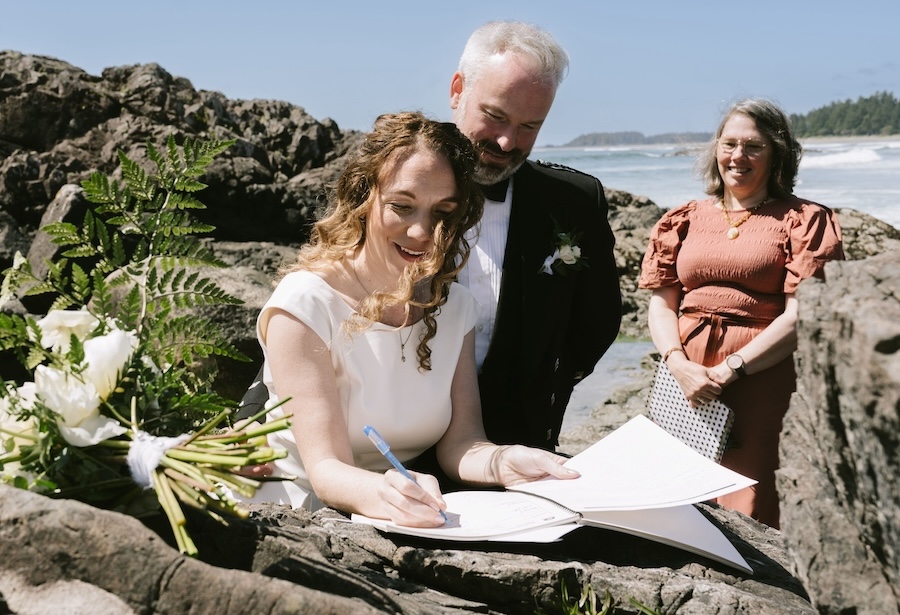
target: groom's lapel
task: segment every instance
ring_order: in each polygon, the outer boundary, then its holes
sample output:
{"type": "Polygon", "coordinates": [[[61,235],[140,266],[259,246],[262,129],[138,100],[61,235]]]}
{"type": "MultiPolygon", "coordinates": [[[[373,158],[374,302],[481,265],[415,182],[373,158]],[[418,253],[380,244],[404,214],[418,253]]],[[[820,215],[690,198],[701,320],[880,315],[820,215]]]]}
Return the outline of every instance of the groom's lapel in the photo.
{"type": "Polygon", "coordinates": [[[523,342],[526,364],[537,359],[542,353],[555,329],[554,316],[558,303],[558,291],[555,287],[553,277],[540,271],[544,259],[552,253],[553,222],[550,213],[551,204],[544,201],[545,195],[534,181],[536,174],[527,164],[515,175],[510,231],[516,233],[517,258],[519,263],[521,312],[524,322],[523,330],[528,332],[529,340],[523,342]]]}

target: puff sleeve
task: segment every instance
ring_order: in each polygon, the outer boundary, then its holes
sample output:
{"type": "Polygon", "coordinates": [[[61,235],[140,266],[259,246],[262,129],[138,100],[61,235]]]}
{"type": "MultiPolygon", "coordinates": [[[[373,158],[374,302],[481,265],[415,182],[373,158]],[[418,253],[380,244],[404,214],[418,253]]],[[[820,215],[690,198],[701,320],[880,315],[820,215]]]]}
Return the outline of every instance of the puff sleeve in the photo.
{"type": "Polygon", "coordinates": [[[680,284],[676,268],[676,260],[683,241],[687,234],[690,223],[690,216],[696,207],[697,201],[692,201],[686,204],[667,211],[654,226],[651,231],[649,243],[643,259],[639,281],[639,288],[648,289],[655,289],[680,284]]]}
{"type": "Polygon", "coordinates": [[[784,293],[794,293],[802,280],[811,277],[824,278],[824,264],[831,260],[843,260],[842,233],[837,217],[829,208],[813,203],[804,203],[788,217],[790,223],[788,253],[785,266],[787,271],[784,284],[784,293]]]}

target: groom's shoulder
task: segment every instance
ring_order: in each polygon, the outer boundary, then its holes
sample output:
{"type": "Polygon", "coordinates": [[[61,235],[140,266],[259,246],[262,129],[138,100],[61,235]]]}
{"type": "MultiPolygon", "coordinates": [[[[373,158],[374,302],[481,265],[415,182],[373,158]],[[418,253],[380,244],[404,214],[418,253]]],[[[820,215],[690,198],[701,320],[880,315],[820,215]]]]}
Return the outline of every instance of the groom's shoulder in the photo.
{"type": "Polygon", "coordinates": [[[562,164],[539,159],[537,160],[528,160],[526,165],[537,182],[558,185],[567,184],[583,191],[592,193],[601,189],[599,179],[589,174],[562,164]]]}

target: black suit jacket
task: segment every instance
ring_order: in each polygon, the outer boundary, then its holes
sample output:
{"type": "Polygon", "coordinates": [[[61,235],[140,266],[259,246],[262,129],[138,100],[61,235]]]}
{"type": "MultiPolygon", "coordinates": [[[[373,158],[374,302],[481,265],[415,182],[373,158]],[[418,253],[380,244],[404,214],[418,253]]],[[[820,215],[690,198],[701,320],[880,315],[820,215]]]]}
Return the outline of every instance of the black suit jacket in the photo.
{"type": "Polygon", "coordinates": [[[552,450],[556,447],[566,405],[576,383],[592,372],[597,361],[615,340],[621,321],[621,297],[613,249],[615,240],[607,219],[608,206],[599,180],[561,165],[528,161],[514,175],[509,234],[504,258],[501,290],[493,334],[479,377],[484,423],[488,437],[496,443],[520,443],[552,450]],[[555,229],[577,236],[586,267],[552,275],[540,271],[544,260],[560,245],[555,229]]]}

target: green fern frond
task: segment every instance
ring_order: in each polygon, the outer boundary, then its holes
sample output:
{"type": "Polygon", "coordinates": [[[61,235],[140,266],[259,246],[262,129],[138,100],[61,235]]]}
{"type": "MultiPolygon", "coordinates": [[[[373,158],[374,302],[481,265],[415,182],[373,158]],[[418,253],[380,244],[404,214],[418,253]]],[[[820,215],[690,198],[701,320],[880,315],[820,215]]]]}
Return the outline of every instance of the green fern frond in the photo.
{"type": "Polygon", "coordinates": [[[120,150],[118,154],[121,166],[123,179],[131,196],[140,201],[153,201],[156,190],[156,184],[146,172],[137,163],[130,159],[120,150]]]}
{"type": "Polygon", "coordinates": [[[166,308],[171,309],[184,310],[207,305],[241,305],[243,301],[229,294],[219,287],[217,283],[206,277],[201,278],[198,270],[188,274],[186,269],[181,268],[165,271],[161,276],[157,274],[156,269],[152,268],[148,274],[146,282],[146,289],[149,297],[147,310],[157,313],[166,308]]]}
{"type": "Polygon", "coordinates": [[[198,177],[202,175],[214,158],[228,149],[237,141],[235,140],[226,140],[194,141],[187,139],[185,147],[186,174],[191,177],[198,177]]]}
{"type": "Polygon", "coordinates": [[[103,174],[98,172],[93,172],[90,177],[82,182],[82,186],[86,200],[97,205],[105,205],[118,202],[119,198],[118,184],[103,174]]]}
{"type": "Polygon", "coordinates": [[[30,338],[28,337],[25,319],[19,315],[13,314],[0,313],[0,350],[11,350],[30,344],[30,338]]]}
{"type": "Polygon", "coordinates": [[[157,248],[164,251],[166,256],[160,257],[159,262],[166,263],[165,267],[182,267],[205,266],[217,268],[222,268],[227,266],[224,262],[217,258],[213,252],[204,244],[200,242],[192,242],[184,241],[179,238],[162,238],[157,248]]]}
{"type": "MultiPolygon", "coordinates": [[[[206,209],[206,205],[197,199],[188,194],[181,195],[178,195],[170,199],[169,204],[171,207],[179,209],[206,209]]],[[[197,190],[207,187],[199,182],[192,182],[200,187],[194,189],[197,190]]],[[[176,188],[180,190],[186,190],[186,188],[181,186],[176,181],[176,188]]]]}
{"type": "Polygon", "coordinates": [[[53,243],[60,246],[76,245],[84,241],[79,230],[74,224],[63,222],[59,222],[46,225],[41,230],[49,235],[53,243]]]}
{"type": "Polygon", "coordinates": [[[71,281],[72,285],[71,293],[73,300],[81,304],[85,304],[90,300],[93,293],[93,286],[91,277],[76,263],[72,263],[72,277],[71,281]]]}
{"type": "Polygon", "coordinates": [[[73,298],[67,295],[60,294],[53,301],[48,311],[57,310],[64,310],[76,305],[81,305],[81,303],[74,301],[73,298]]]}
{"type": "MultiPolygon", "coordinates": [[[[240,300],[218,287],[214,280],[190,269],[225,266],[198,237],[214,230],[213,226],[198,221],[190,214],[206,206],[194,195],[206,185],[200,180],[212,160],[231,146],[235,141],[196,141],[188,138],[180,148],[170,135],[162,151],[148,142],[147,153],[156,170],[148,171],[123,152],[118,152],[122,181],[95,172],[81,184],[89,207],[80,226],[62,221],[42,228],[61,250],[55,262],[48,263],[47,273],[38,280],[22,256],[4,276],[0,297],[51,294],[54,310],[87,304],[95,314],[114,316],[123,326],[139,332],[143,346],[154,349],[149,355],[160,364],[186,362],[214,355],[246,360],[222,335],[219,329],[207,321],[184,313],[199,306],[241,304],[240,300]]],[[[36,355],[26,358],[31,367],[41,358],[36,355]]]]}
{"type": "Polygon", "coordinates": [[[0,284],[0,305],[5,305],[15,296],[17,291],[26,283],[26,280],[36,280],[30,264],[27,259],[19,250],[14,255],[12,264],[4,273],[3,281],[0,284]]]}
{"type": "Polygon", "coordinates": [[[191,364],[198,358],[205,358],[215,355],[242,361],[251,360],[241,353],[229,342],[224,338],[218,326],[207,319],[193,314],[188,314],[156,322],[152,332],[153,341],[157,346],[157,350],[167,363],[174,364],[181,362],[191,364]]]}
{"type": "Polygon", "coordinates": [[[97,249],[91,245],[81,245],[61,252],[61,255],[68,258],[89,258],[97,255],[97,249]]]}
{"type": "Polygon", "coordinates": [[[51,293],[56,291],[56,287],[52,284],[48,282],[43,282],[37,284],[31,285],[18,291],[19,294],[24,297],[28,297],[51,293]]]}
{"type": "MultiPolygon", "coordinates": [[[[194,179],[188,178],[178,178],[175,182],[174,186],[177,190],[181,190],[188,193],[201,191],[207,187],[207,185],[194,179]]],[[[199,204],[203,209],[206,206],[195,199],[184,198],[181,200],[185,203],[192,203],[195,208],[199,204]]],[[[188,205],[182,204],[182,208],[188,205]]]]}
{"type": "Polygon", "coordinates": [[[100,272],[95,270],[91,273],[93,292],[91,299],[93,310],[99,313],[106,314],[111,314],[115,313],[115,305],[111,290],[111,286],[100,272]]]}
{"type": "Polygon", "coordinates": [[[25,365],[26,369],[33,370],[45,360],[45,354],[42,348],[35,345],[31,345],[25,360],[25,365]]]}
{"type": "Polygon", "coordinates": [[[140,325],[140,321],[143,311],[143,300],[140,286],[134,285],[129,290],[119,302],[116,307],[115,313],[119,321],[128,328],[135,330],[139,329],[140,325]]]}

